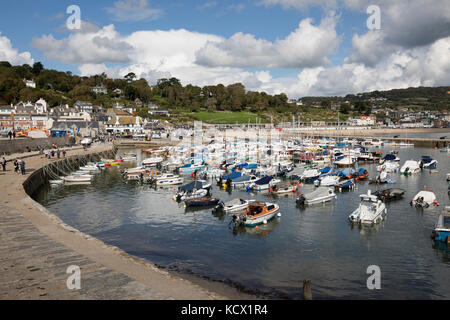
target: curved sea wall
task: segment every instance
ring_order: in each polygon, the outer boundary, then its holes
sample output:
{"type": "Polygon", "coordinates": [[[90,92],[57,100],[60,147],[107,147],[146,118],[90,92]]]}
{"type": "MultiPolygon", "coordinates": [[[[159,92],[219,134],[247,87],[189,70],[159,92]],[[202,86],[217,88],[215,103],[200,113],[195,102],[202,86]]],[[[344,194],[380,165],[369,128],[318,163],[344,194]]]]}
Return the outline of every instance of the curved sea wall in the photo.
{"type": "Polygon", "coordinates": [[[227,299],[224,295],[219,294],[159,268],[151,263],[133,256],[114,246],[106,244],[100,240],[72,228],[40,204],[29,197],[51,177],[51,172],[64,169],[109,156],[116,150],[110,145],[93,146],[88,152],[82,150],[67,150],[67,157],[54,161],[36,156],[27,158],[26,167],[29,175],[16,174],[8,165],[6,173],[2,173],[0,184],[5,191],[0,207],[0,240],[4,249],[0,251],[0,270],[3,270],[0,279],[0,299],[58,299],[133,300],[173,299],[192,300],[227,299]],[[80,287],[70,287],[68,281],[74,266],[80,268],[80,287]]]}

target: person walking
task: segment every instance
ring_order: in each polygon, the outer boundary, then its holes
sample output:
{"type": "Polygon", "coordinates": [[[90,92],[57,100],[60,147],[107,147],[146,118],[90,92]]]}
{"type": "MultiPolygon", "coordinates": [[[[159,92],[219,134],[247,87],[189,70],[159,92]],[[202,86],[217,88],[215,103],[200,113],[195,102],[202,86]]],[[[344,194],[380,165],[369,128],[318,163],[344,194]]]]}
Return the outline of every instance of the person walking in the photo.
{"type": "Polygon", "coordinates": [[[59,159],[60,158],[60,154],[61,152],[59,148],[56,153],[57,153],[57,158],[59,159]]]}
{"type": "Polygon", "coordinates": [[[13,165],[14,163],[14,172],[17,173],[19,169],[19,163],[17,158],[15,159],[13,165]]]}
{"type": "Polygon", "coordinates": [[[9,140],[11,140],[12,136],[12,132],[10,131],[8,132],[9,140]]]}
{"type": "Polygon", "coordinates": [[[16,133],[17,132],[13,131],[13,135],[12,133],[14,140],[16,137],[16,133]]]}
{"type": "Polygon", "coordinates": [[[6,171],[6,166],[7,162],[5,158],[6,157],[3,157],[2,162],[2,167],[3,171],[6,171]]]}
{"type": "Polygon", "coordinates": [[[51,157],[53,158],[55,154],[55,151],[53,150],[51,150],[51,157]]]}
{"type": "Polygon", "coordinates": [[[66,153],[65,148],[64,150],[63,148],[62,152],[64,159],[66,155],[66,153]]]}
{"type": "Polygon", "coordinates": [[[25,160],[24,162],[21,158],[20,165],[22,175],[25,175],[25,160]]]}

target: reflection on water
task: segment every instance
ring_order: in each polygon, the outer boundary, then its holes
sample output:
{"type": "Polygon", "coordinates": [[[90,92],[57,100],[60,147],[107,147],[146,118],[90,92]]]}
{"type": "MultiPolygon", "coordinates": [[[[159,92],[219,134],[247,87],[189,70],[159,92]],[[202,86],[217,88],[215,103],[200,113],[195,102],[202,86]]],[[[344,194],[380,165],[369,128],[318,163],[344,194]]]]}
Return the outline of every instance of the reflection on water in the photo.
{"type": "MultiPolygon", "coordinates": [[[[119,168],[109,168],[95,177],[92,185],[77,185],[54,188],[42,187],[35,198],[70,225],[133,254],[172,270],[201,276],[205,278],[248,289],[270,298],[300,298],[303,279],[311,279],[314,298],[365,299],[450,299],[450,260],[449,249],[441,244],[433,245],[430,235],[442,206],[448,205],[446,174],[450,169],[448,155],[432,149],[409,149],[399,149],[400,164],[409,159],[418,159],[423,155],[429,155],[438,160],[439,173],[432,174],[428,171],[409,177],[393,174],[398,183],[379,186],[358,181],[355,191],[337,193],[335,202],[297,208],[294,195],[274,196],[262,193],[253,194],[237,189],[230,193],[213,186],[212,195],[226,201],[237,197],[278,202],[282,216],[257,228],[232,228],[229,224],[232,215],[212,212],[210,207],[197,210],[186,210],[183,205],[173,201],[174,187],[156,188],[122,180],[119,168]],[[387,203],[387,220],[372,228],[352,226],[347,217],[359,205],[359,195],[373,190],[390,187],[406,189],[404,199],[387,203]],[[441,206],[418,210],[408,203],[424,187],[435,192],[441,206]],[[378,265],[381,269],[381,290],[369,291],[366,286],[368,265],[378,265]]],[[[368,170],[372,179],[376,171],[376,165],[360,165],[368,170]]],[[[305,185],[299,190],[304,193],[314,189],[314,185],[305,185]]],[[[387,153],[392,148],[379,150],[387,153]]]]}

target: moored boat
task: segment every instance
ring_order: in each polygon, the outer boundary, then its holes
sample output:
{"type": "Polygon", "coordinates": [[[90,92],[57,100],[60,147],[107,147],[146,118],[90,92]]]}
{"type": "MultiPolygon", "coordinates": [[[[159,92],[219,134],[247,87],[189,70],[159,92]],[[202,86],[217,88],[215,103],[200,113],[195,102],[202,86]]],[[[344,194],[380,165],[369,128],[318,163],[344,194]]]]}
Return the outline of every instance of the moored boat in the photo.
{"type": "Polygon", "coordinates": [[[421,191],[417,194],[416,195],[410,203],[411,206],[414,206],[420,208],[427,208],[433,205],[437,207],[438,204],[436,196],[433,191],[429,190],[425,190],[427,191],[421,191]]]}
{"type": "Polygon", "coordinates": [[[385,219],[387,212],[385,205],[377,196],[371,194],[369,189],[367,194],[360,195],[361,201],[358,208],[349,215],[349,219],[351,223],[367,225],[372,225],[380,222],[385,219]]]}
{"type": "Polygon", "coordinates": [[[337,198],[337,197],[332,188],[324,187],[318,187],[318,188],[311,192],[306,194],[302,194],[298,197],[296,201],[298,205],[310,205],[320,203],[324,203],[332,200],[337,198]]]}
{"type": "Polygon", "coordinates": [[[431,237],[434,241],[438,241],[443,242],[450,244],[450,206],[446,206],[442,212],[440,214],[438,218],[435,226],[432,232],[431,237]]]}
{"type": "Polygon", "coordinates": [[[232,221],[235,225],[243,225],[249,227],[256,226],[260,224],[266,224],[276,216],[280,216],[279,211],[279,206],[274,203],[266,203],[263,202],[259,203],[250,203],[243,213],[239,215],[235,214],[232,221]]]}
{"type": "Polygon", "coordinates": [[[206,198],[204,199],[199,199],[189,200],[185,201],[185,206],[188,207],[203,207],[216,205],[219,203],[220,199],[216,198],[206,198]]]}
{"type": "Polygon", "coordinates": [[[213,213],[220,210],[225,212],[226,213],[237,212],[242,211],[247,208],[249,204],[254,202],[256,200],[234,199],[227,202],[219,202],[215,209],[214,207],[213,213]]]}

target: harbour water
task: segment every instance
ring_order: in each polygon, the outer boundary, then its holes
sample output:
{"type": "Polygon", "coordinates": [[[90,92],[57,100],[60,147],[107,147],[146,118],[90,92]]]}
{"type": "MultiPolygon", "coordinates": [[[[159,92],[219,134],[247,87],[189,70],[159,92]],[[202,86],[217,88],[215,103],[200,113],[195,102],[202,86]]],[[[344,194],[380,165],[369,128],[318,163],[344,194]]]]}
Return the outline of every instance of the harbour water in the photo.
{"type": "MultiPolygon", "coordinates": [[[[400,165],[410,159],[418,160],[423,155],[428,155],[437,160],[439,173],[431,173],[427,170],[412,176],[390,175],[396,180],[396,184],[380,185],[379,189],[392,187],[405,189],[404,198],[387,204],[387,219],[375,227],[351,227],[347,217],[359,204],[359,195],[378,188],[367,181],[357,183],[356,191],[337,193],[337,199],[331,203],[311,206],[301,209],[296,206],[294,195],[274,196],[264,193],[251,194],[237,188],[230,193],[221,189],[213,183],[212,195],[226,201],[237,197],[277,202],[282,216],[258,228],[232,229],[229,225],[232,216],[211,212],[211,208],[199,210],[188,210],[172,200],[176,186],[155,189],[135,182],[127,182],[122,178],[119,167],[111,167],[96,175],[92,184],[52,188],[44,185],[33,197],[68,224],[109,244],[177,273],[226,283],[245,292],[255,294],[257,298],[288,299],[300,299],[303,279],[311,279],[313,299],[450,299],[450,251],[445,247],[434,247],[430,235],[438,215],[445,205],[449,205],[446,176],[450,169],[448,154],[434,149],[399,148],[400,165]],[[408,202],[422,189],[435,191],[440,206],[421,209],[412,208],[408,202]],[[367,289],[367,267],[375,264],[381,269],[381,290],[367,289]]],[[[363,164],[358,166],[368,169],[371,178],[375,176],[377,164],[363,164]]],[[[314,185],[302,185],[300,191],[304,193],[314,189],[314,185]]],[[[377,148],[384,153],[393,148],[377,148]]]]}

